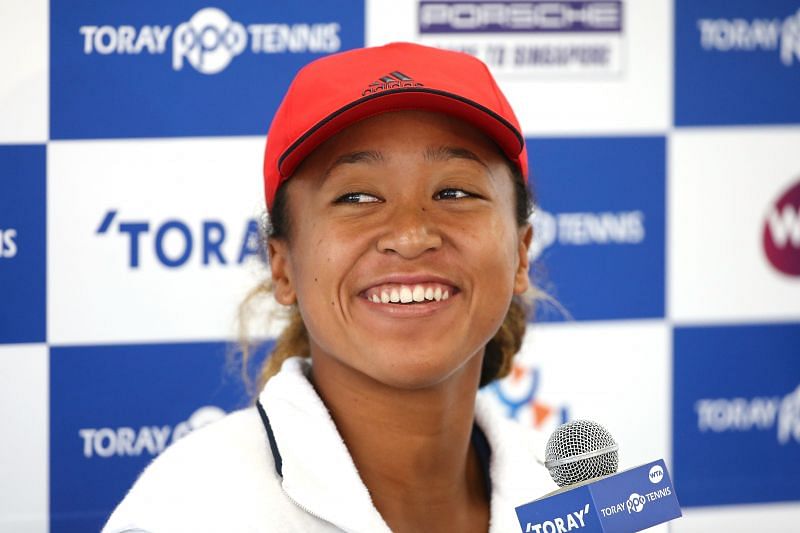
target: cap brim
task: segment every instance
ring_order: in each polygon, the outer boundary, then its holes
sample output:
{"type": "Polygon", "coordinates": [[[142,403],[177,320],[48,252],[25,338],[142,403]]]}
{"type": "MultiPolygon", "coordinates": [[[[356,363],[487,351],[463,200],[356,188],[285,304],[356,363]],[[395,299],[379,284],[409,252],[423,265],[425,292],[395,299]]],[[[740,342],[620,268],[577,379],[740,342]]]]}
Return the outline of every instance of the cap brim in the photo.
{"type": "Polygon", "coordinates": [[[340,131],[360,120],[385,112],[408,109],[416,109],[440,112],[460,118],[478,128],[497,144],[509,159],[520,167],[525,175],[526,163],[519,160],[524,147],[524,139],[519,131],[507,120],[484,106],[455,94],[423,87],[416,87],[384,91],[366,96],[345,105],[318,122],[286,149],[281,155],[278,161],[278,172],[283,178],[291,176],[297,167],[314,149],[340,131]]]}

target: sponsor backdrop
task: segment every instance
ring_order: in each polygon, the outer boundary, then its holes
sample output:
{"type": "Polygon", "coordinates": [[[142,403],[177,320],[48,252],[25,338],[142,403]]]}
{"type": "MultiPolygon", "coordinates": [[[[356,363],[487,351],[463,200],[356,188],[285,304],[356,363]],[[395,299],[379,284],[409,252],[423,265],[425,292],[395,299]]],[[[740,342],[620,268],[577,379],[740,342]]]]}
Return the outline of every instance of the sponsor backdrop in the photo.
{"type": "MultiPolygon", "coordinates": [[[[800,182],[800,0],[548,0],[482,1],[426,0],[117,2],[10,0],[0,4],[0,105],[0,414],[4,432],[0,444],[0,532],[96,531],[146,463],[183,435],[248,404],[248,394],[228,358],[236,333],[236,305],[265,272],[257,234],[263,207],[260,172],[263,142],[273,112],[295,71],[308,61],[339,50],[403,40],[463,50],[487,61],[518,113],[527,137],[537,198],[532,278],[559,303],[540,305],[510,377],[483,390],[511,417],[537,429],[542,451],[549,432],[564,420],[586,417],[606,424],[620,443],[623,469],[664,457],[686,515],[661,531],[791,531],[800,517],[800,182]]],[[[261,331],[266,339],[281,327],[275,320],[261,331]]]]}

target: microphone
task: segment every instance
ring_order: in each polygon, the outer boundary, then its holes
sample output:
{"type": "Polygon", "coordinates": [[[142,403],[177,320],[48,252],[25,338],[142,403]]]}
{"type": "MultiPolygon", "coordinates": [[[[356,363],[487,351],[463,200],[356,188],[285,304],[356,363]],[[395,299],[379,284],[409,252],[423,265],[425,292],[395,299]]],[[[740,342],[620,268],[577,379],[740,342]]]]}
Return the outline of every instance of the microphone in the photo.
{"type": "Polygon", "coordinates": [[[598,477],[614,474],[618,467],[618,446],[609,432],[602,425],[586,420],[577,420],[559,426],[553,433],[547,442],[545,454],[545,465],[553,479],[559,487],[569,486],[598,477]]]}
{"type": "Polygon", "coordinates": [[[545,465],[554,481],[561,488],[541,498],[515,508],[523,533],[562,533],[579,530],[583,533],[627,533],[641,530],[683,516],[665,462],[661,459],[617,473],[619,447],[611,435],[602,425],[586,420],[575,420],[558,427],[547,442],[545,454],[545,465]]]}

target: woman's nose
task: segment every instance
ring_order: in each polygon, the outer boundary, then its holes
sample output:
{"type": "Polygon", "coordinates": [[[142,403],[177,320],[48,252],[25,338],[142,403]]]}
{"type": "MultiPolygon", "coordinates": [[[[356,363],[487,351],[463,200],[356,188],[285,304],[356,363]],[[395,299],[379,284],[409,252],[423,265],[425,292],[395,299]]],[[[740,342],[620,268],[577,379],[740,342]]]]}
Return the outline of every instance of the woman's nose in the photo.
{"type": "Polygon", "coordinates": [[[404,258],[409,259],[417,257],[428,251],[439,249],[443,243],[440,233],[425,208],[417,206],[406,208],[400,207],[386,223],[386,229],[377,241],[378,252],[387,253],[395,253],[404,258]]]}

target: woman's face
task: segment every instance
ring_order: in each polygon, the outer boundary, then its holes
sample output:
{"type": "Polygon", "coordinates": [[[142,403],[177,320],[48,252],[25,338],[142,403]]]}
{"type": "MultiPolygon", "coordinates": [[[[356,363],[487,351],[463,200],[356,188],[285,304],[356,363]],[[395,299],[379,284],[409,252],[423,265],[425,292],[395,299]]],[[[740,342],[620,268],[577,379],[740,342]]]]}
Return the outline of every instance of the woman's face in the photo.
{"type": "Polygon", "coordinates": [[[475,128],[449,116],[419,111],[385,113],[357,123],[325,142],[302,165],[286,185],[290,231],[287,241],[273,240],[270,245],[271,264],[278,302],[297,305],[308,330],[313,358],[333,358],[338,366],[394,387],[421,388],[443,382],[470,361],[481,360],[484,347],[502,323],[512,296],[528,289],[527,249],[532,235],[529,227],[516,226],[514,191],[510,170],[494,144],[475,128]]]}

